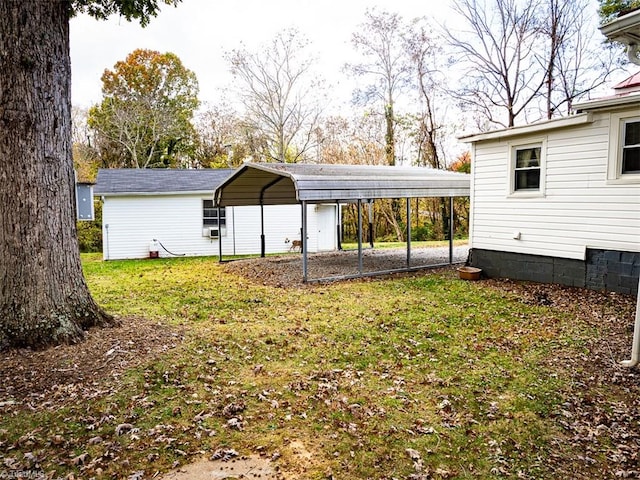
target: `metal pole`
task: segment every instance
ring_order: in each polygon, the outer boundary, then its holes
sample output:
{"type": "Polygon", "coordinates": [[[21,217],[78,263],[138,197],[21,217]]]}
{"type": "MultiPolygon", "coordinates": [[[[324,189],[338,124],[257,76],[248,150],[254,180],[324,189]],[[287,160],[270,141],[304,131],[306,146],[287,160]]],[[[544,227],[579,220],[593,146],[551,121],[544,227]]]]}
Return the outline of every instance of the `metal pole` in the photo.
{"type": "Polygon", "coordinates": [[[301,238],[302,258],[303,278],[303,282],[307,282],[308,272],[307,245],[307,205],[306,201],[302,201],[301,204],[302,227],[301,238]]]}
{"type": "Polygon", "coordinates": [[[450,204],[449,227],[449,264],[453,264],[453,247],[454,225],[454,198],[452,195],[450,198],[450,204]]]}
{"type": "Polygon", "coordinates": [[[342,222],[341,213],[340,202],[336,200],[336,204],[337,226],[336,225],[337,232],[337,247],[338,251],[342,251],[342,226],[341,228],[342,222]]]}
{"type": "Polygon", "coordinates": [[[218,227],[218,236],[219,258],[219,262],[223,261],[222,237],[222,231],[220,222],[221,216],[221,210],[220,206],[217,207],[218,227]]]}
{"type": "Polygon", "coordinates": [[[265,232],[264,227],[264,206],[261,202],[260,208],[261,220],[261,257],[265,258],[266,252],[265,232]]]}
{"type": "Polygon", "coordinates": [[[406,230],[407,242],[407,253],[406,264],[409,268],[411,261],[411,204],[410,199],[411,198],[407,197],[406,202],[406,211],[407,225],[406,230]]]}
{"type": "Polygon", "coordinates": [[[362,200],[358,198],[357,202],[358,222],[358,270],[359,274],[362,274],[363,270],[362,243],[362,200]]]}
{"type": "Polygon", "coordinates": [[[232,220],[232,224],[233,244],[233,253],[234,257],[237,254],[236,249],[236,239],[235,218],[235,210],[233,206],[231,208],[232,220]]]}
{"type": "Polygon", "coordinates": [[[374,248],[374,241],[373,220],[373,200],[369,198],[368,203],[369,225],[369,243],[371,248],[374,248]]]}
{"type": "Polygon", "coordinates": [[[261,219],[261,257],[265,257],[266,251],[265,241],[264,224],[264,209],[263,211],[264,204],[264,200],[265,192],[270,188],[280,182],[284,177],[278,177],[266,185],[261,189],[260,194],[261,219]]]}

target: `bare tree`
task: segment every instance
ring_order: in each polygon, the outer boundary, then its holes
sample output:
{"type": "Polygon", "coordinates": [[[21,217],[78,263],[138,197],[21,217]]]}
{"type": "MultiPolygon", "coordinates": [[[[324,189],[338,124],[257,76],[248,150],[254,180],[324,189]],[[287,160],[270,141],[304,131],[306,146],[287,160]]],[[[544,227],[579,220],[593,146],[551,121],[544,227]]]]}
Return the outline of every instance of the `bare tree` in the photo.
{"type": "Polygon", "coordinates": [[[556,115],[571,112],[574,99],[590,92],[606,83],[612,74],[620,68],[620,53],[614,45],[603,46],[597,28],[597,16],[588,0],[576,0],[568,2],[561,0],[544,0],[541,6],[543,14],[540,27],[541,33],[547,44],[547,48],[540,49],[546,56],[540,58],[540,63],[546,70],[546,88],[544,101],[547,119],[556,115]]]}
{"type": "Polygon", "coordinates": [[[453,9],[464,19],[468,30],[446,34],[465,69],[461,79],[463,87],[457,91],[463,102],[479,112],[488,122],[505,127],[513,126],[518,118],[533,114],[537,119],[543,117],[550,118],[571,112],[573,101],[603,85],[618,67],[618,56],[613,48],[604,48],[597,35],[595,14],[589,0],[537,0],[530,2],[519,0],[460,0],[453,9]]]}
{"type": "Polygon", "coordinates": [[[434,168],[441,169],[445,167],[439,147],[439,134],[443,127],[437,117],[437,108],[439,88],[438,84],[442,77],[439,67],[437,58],[441,53],[441,49],[437,46],[433,32],[429,29],[422,19],[415,19],[405,35],[405,47],[412,73],[418,108],[415,118],[415,134],[417,149],[416,164],[421,165],[428,165],[434,168]]]}
{"type": "Polygon", "coordinates": [[[406,61],[403,39],[403,33],[406,26],[398,13],[380,12],[369,10],[365,14],[366,20],[352,36],[352,45],[366,58],[362,63],[345,65],[345,69],[354,75],[367,78],[371,81],[366,87],[356,92],[356,101],[365,104],[376,103],[383,107],[385,126],[385,152],[388,165],[395,165],[396,161],[395,142],[395,127],[396,123],[395,106],[396,98],[400,93],[410,82],[410,68],[406,61]]]}
{"type": "MultiPolygon", "coordinates": [[[[438,103],[441,99],[441,90],[438,86],[442,78],[439,66],[441,51],[433,32],[422,19],[415,19],[405,35],[405,47],[413,73],[418,110],[414,117],[414,135],[417,148],[416,164],[444,170],[446,163],[440,141],[440,136],[444,126],[438,116],[438,103]]],[[[424,202],[432,216],[431,223],[439,229],[443,239],[448,231],[447,219],[450,215],[448,213],[448,202],[443,198],[433,198],[424,202]]],[[[416,198],[416,222],[420,217],[420,200],[416,198]]]]}
{"type": "Polygon", "coordinates": [[[477,110],[491,123],[507,127],[514,126],[517,118],[536,100],[547,79],[544,70],[540,68],[535,54],[538,38],[538,25],[535,13],[539,3],[511,0],[458,0],[453,8],[458,15],[465,21],[467,29],[459,32],[446,32],[446,36],[465,67],[460,79],[462,87],[455,93],[461,97],[462,102],[477,110]]]}
{"type": "Polygon", "coordinates": [[[245,49],[234,50],[226,55],[232,73],[237,80],[240,98],[246,110],[247,127],[263,134],[268,141],[266,152],[267,159],[280,162],[290,161],[295,162],[303,158],[315,146],[317,138],[314,133],[321,111],[319,95],[322,83],[312,70],[314,59],[308,52],[309,43],[295,30],[288,30],[276,35],[272,42],[257,52],[249,52],[245,49]]]}

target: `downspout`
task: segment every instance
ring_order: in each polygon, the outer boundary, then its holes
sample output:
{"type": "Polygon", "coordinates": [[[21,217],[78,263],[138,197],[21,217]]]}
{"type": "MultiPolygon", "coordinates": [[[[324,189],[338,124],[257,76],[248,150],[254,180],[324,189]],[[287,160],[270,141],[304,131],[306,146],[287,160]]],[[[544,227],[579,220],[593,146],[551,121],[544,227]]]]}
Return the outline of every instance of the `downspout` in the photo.
{"type": "Polygon", "coordinates": [[[105,241],[106,247],[106,255],[105,259],[108,260],[110,260],[109,241],[109,224],[105,224],[105,235],[106,243],[105,241]]]}
{"type": "Polygon", "coordinates": [[[634,367],[640,363],[640,277],[639,279],[639,283],[635,318],[634,331],[632,343],[632,351],[630,360],[622,361],[621,364],[626,367],[634,367]]]}
{"type": "Polygon", "coordinates": [[[627,56],[629,61],[636,65],[640,65],[640,59],[639,55],[640,51],[640,47],[639,45],[634,43],[630,43],[627,48],[627,56]]]}

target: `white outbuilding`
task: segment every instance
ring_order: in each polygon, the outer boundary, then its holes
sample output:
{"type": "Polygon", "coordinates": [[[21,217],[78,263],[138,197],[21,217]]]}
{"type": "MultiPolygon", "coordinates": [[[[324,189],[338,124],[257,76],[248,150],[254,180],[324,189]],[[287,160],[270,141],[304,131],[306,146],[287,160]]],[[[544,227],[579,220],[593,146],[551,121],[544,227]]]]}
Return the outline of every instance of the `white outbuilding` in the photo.
{"type": "MultiPolygon", "coordinates": [[[[178,256],[219,256],[220,241],[225,256],[260,254],[262,250],[262,228],[264,228],[264,253],[280,253],[292,250],[293,242],[301,238],[301,205],[266,205],[261,213],[261,206],[214,206],[213,191],[235,172],[229,169],[100,169],[93,193],[102,203],[103,258],[107,260],[178,256]]],[[[310,252],[331,251],[337,248],[337,231],[338,213],[336,205],[309,205],[307,215],[310,227],[308,231],[308,248],[310,252]]]]}

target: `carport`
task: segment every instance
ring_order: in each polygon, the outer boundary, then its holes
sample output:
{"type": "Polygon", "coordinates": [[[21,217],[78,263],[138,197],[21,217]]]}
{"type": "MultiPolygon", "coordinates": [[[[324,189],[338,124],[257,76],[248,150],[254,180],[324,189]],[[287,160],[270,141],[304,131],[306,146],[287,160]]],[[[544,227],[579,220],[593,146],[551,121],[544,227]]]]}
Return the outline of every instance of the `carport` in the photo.
{"type": "MultiPolygon", "coordinates": [[[[363,272],[362,217],[363,204],[370,204],[377,199],[406,199],[407,218],[411,217],[411,198],[445,197],[450,199],[451,220],[449,224],[449,264],[453,263],[453,197],[470,196],[470,177],[466,174],[421,167],[405,167],[354,165],[247,163],[241,167],[214,191],[214,204],[218,207],[254,205],[261,207],[261,232],[262,257],[265,253],[264,220],[263,206],[268,205],[301,204],[302,271],[303,281],[324,281],[420,269],[426,266],[411,266],[411,222],[407,222],[406,264],[396,269],[372,272],[363,272]],[[307,205],[312,204],[332,204],[356,203],[358,219],[358,273],[354,275],[313,279],[308,278],[307,225],[307,205]]],[[[220,259],[222,262],[222,247],[220,241],[220,259]]]]}

